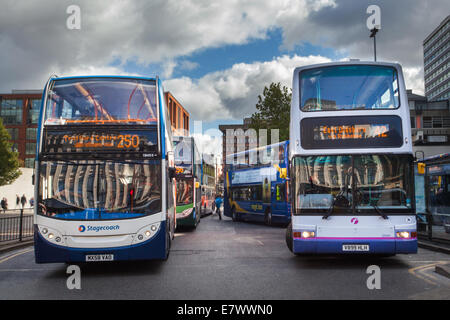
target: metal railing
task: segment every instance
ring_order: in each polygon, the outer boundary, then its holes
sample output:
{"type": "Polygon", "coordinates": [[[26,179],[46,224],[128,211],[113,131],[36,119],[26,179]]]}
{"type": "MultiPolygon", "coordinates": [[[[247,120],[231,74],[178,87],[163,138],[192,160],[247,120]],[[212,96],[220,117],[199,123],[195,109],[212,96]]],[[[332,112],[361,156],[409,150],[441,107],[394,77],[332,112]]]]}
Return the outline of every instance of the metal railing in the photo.
{"type": "Polygon", "coordinates": [[[32,209],[14,209],[12,210],[0,210],[0,243],[12,241],[20,241],[27,240],[33,237],[33,216],[32,209]]]}
{"type": "Polygon", "coordinates": [[[439,212],[428,212],[424,214],[418,214],[418,222],[417,226],[418,232],[419,237],[425,240],[433,241],[438,242],[444,242],[450,245],[450,214],[443,213],[439,212]]]}

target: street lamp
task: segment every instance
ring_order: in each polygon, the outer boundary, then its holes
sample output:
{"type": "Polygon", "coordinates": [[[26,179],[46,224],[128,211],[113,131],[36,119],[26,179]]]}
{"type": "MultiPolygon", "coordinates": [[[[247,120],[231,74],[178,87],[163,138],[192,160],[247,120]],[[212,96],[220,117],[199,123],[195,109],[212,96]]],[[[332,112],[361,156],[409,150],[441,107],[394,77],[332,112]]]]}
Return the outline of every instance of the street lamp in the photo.
{"type": "Polygon", "coordinates": [[[374,61],[377,61],[376,54],[376,33],[377,33],[379,29],[375,27],[369,31],[371,32],[369,37],[374,39],[374,61]]]}

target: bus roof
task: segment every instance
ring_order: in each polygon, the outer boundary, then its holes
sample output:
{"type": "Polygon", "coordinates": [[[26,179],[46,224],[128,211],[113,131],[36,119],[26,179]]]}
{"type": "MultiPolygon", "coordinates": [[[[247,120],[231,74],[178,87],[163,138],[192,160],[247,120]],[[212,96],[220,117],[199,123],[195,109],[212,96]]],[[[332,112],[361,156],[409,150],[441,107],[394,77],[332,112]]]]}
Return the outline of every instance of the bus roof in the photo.
{"type": "Polygon", "coordinates": [[[137,76],[114,75],[84,75],[86,76],[80,75],[82,76],[75,76],[55,77],[51,77],[49,81],[67,80],[74,79],[78,79],[99,78],[106,78],[125,79],[130,79],[145,80],[156,81],[156,76],[155,78],[151,77],[137,76]]]}
{"type": "Polygon", "coordinates": [[[294,73],[295,74],[301,70],[312,69],[317,68],[334,66],[347,65],[372,65],[387,66],[399,69],[401,69],[401,68],[400,64],[396,63],[389,62],[371,61],[357,61],[353,60],[351,61],[339,61],[331,62],[316,64],[297,67],[295,68],[294,73]]]}

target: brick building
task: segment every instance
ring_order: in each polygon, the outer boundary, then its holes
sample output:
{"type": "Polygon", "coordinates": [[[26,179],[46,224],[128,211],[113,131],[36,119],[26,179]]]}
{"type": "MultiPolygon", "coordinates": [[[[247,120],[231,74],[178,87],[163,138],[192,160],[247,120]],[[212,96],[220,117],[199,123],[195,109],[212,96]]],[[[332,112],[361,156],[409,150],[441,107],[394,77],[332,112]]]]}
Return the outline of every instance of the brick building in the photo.
{"type": "Polygon", "coordinates": [[[164,94],[167,107],[168,107],[170,119],[171,119],[172,129],[174,135],[181,136],[189,136],[189,122],[190,116],[188,112],[177,100],[170,92],[165,92],[164,94]]]}
{"type": "Polygon", "coordinates": [[[10,135],[13,148],[19,152],[19,158],[22,162],[21,165],[28,168],[32,168],[34,164],[36,145],[37,128],[42,95],[42,90],[14,90],[10,93],[6,94],[0,94],[0,117],[3,119],[3,123],[10,135]]]}

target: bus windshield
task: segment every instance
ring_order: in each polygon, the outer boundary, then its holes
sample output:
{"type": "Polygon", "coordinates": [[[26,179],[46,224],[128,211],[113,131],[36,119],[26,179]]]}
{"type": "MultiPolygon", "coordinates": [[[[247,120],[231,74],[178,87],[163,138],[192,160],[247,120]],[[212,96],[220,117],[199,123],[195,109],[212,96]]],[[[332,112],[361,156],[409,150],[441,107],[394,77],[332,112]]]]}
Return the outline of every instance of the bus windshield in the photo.
{"type": "Polygon", "coordinates": [[[177,199],[176,203],[178,207],[179,206],[189,205],[193,203],[193,178],[189,179],[177,179],[177,193],[176,199],[177,199]]]}
{"type": "Polygon", "coordinates": [[[329,156],[318,156],[296,157],[294,161],[294,171],[296,203],[296,214],[327,213],[357,214],[386,212],[390,214],[395,213],[413,213],[413,188],[412,157],[408,155],[331,155],[329,156]]]}
{"type": "Polygon", "coordinates": [[[341,66],[323,67],[305,70],[300,73],[300,108],[304,111],[322,111],[380,109],[395,109],[399,107],[399,97],[397,73],[394,68],[385,66],[363,65],[345,65],[341,66]]]}
{"type": "Polygon", "coordinates": [[[133,218],[161,212],[161,166],[160,161],[132,162],[120,161],[79,160],[81,161],[42,161],[39,168],[40,174],[39,185],[38,214],[59,219],[76,220],[100,220],[133,218]]]}
{"type": "Polygon", "coordinates": [[[55,80],[53,85],[49,91],[44,121],[44,125],[81,124],[91,123],[100,124],[143,124],[156,123],[157,119],[156,96],[156,88],[155,81],[138,79],[118,78],[77,78],[69,79],[55,80]]]}

